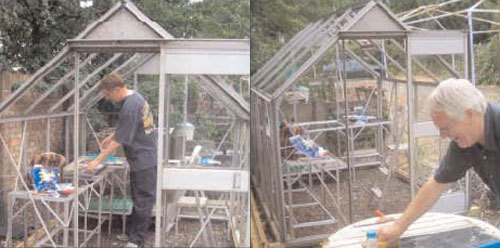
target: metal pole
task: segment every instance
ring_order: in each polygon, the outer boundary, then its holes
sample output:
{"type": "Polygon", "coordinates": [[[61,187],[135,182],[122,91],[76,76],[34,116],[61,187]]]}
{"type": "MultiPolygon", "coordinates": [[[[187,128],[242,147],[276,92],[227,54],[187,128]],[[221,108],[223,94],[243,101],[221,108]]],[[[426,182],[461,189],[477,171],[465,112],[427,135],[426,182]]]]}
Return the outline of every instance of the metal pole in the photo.
{"type": "Polygon", "coordinates": [[[408,155],[410,183],[410,191],[411,199],[413,199],[415,195],[416,191],[415,182],[415,174],[416,170],[415,166],[414,153],[413,118],[414,119],[413,93],[412,70],[412,64],[410,48],[410,40],[408,36],[406,39],[407,71],[407,89],[408,123],[408,155]]]}
{"type": "MultiPolygon", "coordinates": [[[[243,167],[244,168],[249,172],[248,177],[248,192],[246,193],[247,199],[246,204],[247,202],[247,210],[246,215],[247,213],[246,234],[245,245],[246,247],[250,247],[251,243],[251,216],[250,218],[251,212],[251,197],[250,170],[249,161],[250,163],[250,142],[249,138],[250,138],[249,134],[250,130],[250,121],[246,122],[245,122],[244,128],[245,146],[245,159],[244,157],[245,163],[243,167]]],[[[243,194],[242,199],[244,196],[243,194]]],[[[230,219],[232,218],[231,216],[230,219]]]]}
{"type": "MultiPolygon", "coordinates": [[[[99,187],[98,206],[98,226],[97,228],[98,232],[97,243],[97,247],[101,247],[101,242],[102,224],[102,200],[106,183],[107,178],[103,178],[99,183],[99,187]]],[[[111,204],[107,206],[110,206],[112,212],[113,206],[113,199],[111,199],[110,203],[111,204]]],[[[108,177],[109,177],[109,175],[105,176],[108,177]]],[[[109,221],[111,222],[111,218],[109,221]]]]}
{"type": "MultiPolygon", "coordinates": [[[[169,126],[170,108],[169,110],[170,102],[170,95],[171,83],[168,78],[165,74],[165,91],[166,91],[165,95],[165,99],[164,108],[165,114],[164,127],[163,127],[166,132],[164,132],[164,142],[163,155],[164,153],[163,160],[165,165],[168,166],[170,136],[168,130],[170,129],[169,126]]],[[[165,213],[166,213],[164,217],[165,219],[164,223],[168,223],[168,220],[169,216],[167,216],[167,207],[166,205],[168,201],[167,197],[168,195],[166,191],[165,194],[165,198],[164,200],[165,204],[164,209],[165,207],[165,213]]],[[[165,237],[166,235],[162,235],[162,243],[165,244],[165,237]]],[[[164,234],[166,234],[166,228],[169,226],[165,225],[163,230],[162,230],[164,234]]],[[[166,66],[163,67],[166,68],[166,66]]]]}
{"type": "Polygon", "coordinates": [[[75,89],[74,100],[74,120],[73,118],[74,124],[74,138],[73,143],[74,149],[73,153],[74,161],[74,165],[73,182],[75,190],[74,197],[73,223],[74,243],[73,247],[78,247],[78,216],[79,218],[78,210],[79,212],[78,203],[78,191],[79,187],[78,183],[78,171],[79,165],[78,161],[79,147],[79,92],[78,88],[79,82],[79,53],[75,51],[75,70],[74,85],[75,89]]]}
{"type": "MultiPolygon", "coordinates": [[[[84,226],[83,240],[82,245],[86,245],[88,234],[87,232],[88,228],[88,214],[90,199],[92,197],[93,189],[91,188],[88,189],[90,190],[86,190],[84,194],[84,209],[83,207],[84,213],[84,222],[83,226],[84,226]]],[[[92,185],[91,187],[93,187],[92,185]]]]}
{"type": "MultiPolygon", "coordinates": [[[[384,66],[383,71],[380,75],[378,87],[377,108],[377,117],[381,120],[383,117],[383,79],[388,78],[387,61],[385,45],[385,40],[381,40],[382,54],[382,61],[384,66]]],[[[379,134],[378,143],[378,150],[379,154],[385,153],[384,152],[384,147],[383,149],[384,140],[383,135],[382,124],[381,123],[378,127],[378,136],[379,134]]]]}
{"type": "MultiPolygon", "coordinates": [[[[164,149],[164,143],[165,109],[165,97],[166,93],[165,91],[166,87],[165,83],[166,77],[165,71],[166,53],[166,44],[162,42],[160,54],[159,83],[159,90],[158,131],[158,137],[157,160],[157,179],[156,192],[155,227],[155,247],[160,247],[164,244],[161,244],[161,211],[163,207],[162,204],[163,161],[164,149]]],[[[167,129],[168,127],[168,121],[167,123],[167,129]]],[[[165,218],[167,216],[162,216],[165,218]]]]}
{"type": "Polygon", "coordinates": [[[341,79],[343,87],[344,95],[344,100],[345,120],[346,154],[346,159],[348,174],[348,187],[349,193],[348,191],[349,199],[349,223],[353,223],[353,209],[352,198],[353,194],[352,189],[352,180],[350,150],[349,146],[350,142],[349,136],[349,131],[348,108],[348,104],[346,76],[346,70],[345,72],[346,66],[345,61],[346,57],[345,48],[345,40],[342,40],[342,74],[341,79]]]}
{"type": "MultiPolygon", "coordinates": [[[[383,100],[382,96],[383,92],[383,76],[381,75],[382,76],[377,79],[377,89],[378,87],[377,94],[378,92],[377,101],[377,118],[379,121],[383,119],[383,100]]],[[[377,151],[381,156],[384,151],[383,144],[383,134],[382,123],[379,123],[379,124],[377,128],[377,134],[376,143],[377,151]]]]}
{"type": "MultiPolygon", "coordinates": [[[[474,55],[473,42],[473,34],[472,30],[469,30],[469,36],[467,40],[466,38],[466,43],[467,41],[468,39],[469,44],[469,46],[464,46],[466,47],[466,51],[464,55],[464,70],[465,74],[464,77],[468,79],[468,69],[470,66],[471,73],[474,73],[474,64],[473,59],[474,55]],[[470,61],[468,58],[468,54],[470,54],[470,61]]],[[[465,188],[464,197],[465,205],[465,209],[468,209],[470,204],[470,189],[471,185],[470,181],[471,177],[470,171],[467,171],[465,177],[465,188]]],[[[475,81],[470,80],[472,84],[475,85],[475,81]]],[[[470,22],[472,22],[471,18],[469,18],[470,22]]],[[[475,78],[473,77],[471,76],[471,78],[475,78]]],[[[471,25],[471,23],[468,24],[471,25]]]]}
{"type": "Polygon", "coordinates": [[[51,118],[47,118],[47,124],[46,129],[47,127],[46,134],[46,150],[48,153],[51,149],[51,145],[50,143],[51,137],[51,131],[50,133],[51,127],[51,118]]]}
{"type": "Polygon", "coordinates": [[[86,123],[88,119],[88,113],[85,109],[84,112],[84,113],[79,115],[78,117],[81,121],[83,118],[83,124],[80,128],[82,129],[78,131],[80,132],[80,137],[83,137],[80,142],[80,148],[79,152],[84,155],[85,154],[87,153],[86,146],[87,148],[87,132],[86,123]]]}
{"type": "Polygon", "coordinates": [[[452,68],[455,69],[456,69],[455,56],[455,54],[452,54],[452,68]]]}
{"type": "Polygon", "coordinates": [[[500,13],[500,10],[484,9],[474,9],[474,12],[483,13],[500,13]]]}
{"type": "Polygon", "coordinates": [[[465,51],[463,57],[464,55],[464,78],[465,78],[470,80],[469,69],[470,66],[469,65],[469,46],[468,44],[469,40],[469,36],[467,36],[464,40],[464,45],[465,51]]]}
{"type": "Polygon", "coordinates": [[[384,78],[388,78],[387,60],[387,55],[385,47],[385,40],[382,40],[381,45],[383,65],[384,65],[384,74],[383,72],[384,78]]]}
{"type": "Polygon", "coordinates": [[[65,156],[68,161],[70,157],[69,149],[70,147],[70,138],[69,134],[70,126],[70,121],[69,116],[65,116],[64,118],[63,116],[64,121],[65,131],[64,133],[65,137],[64,141],[65,147],[65,156]]]}
{"type": "Polygon", "coordinates": [[[133,75],[133,90],[136,91],[138,90],[138,76],[135,72],[133,75]]]}
{"type": "Polygon", "coordinates": [[[97,134],[92,126],[91,122],[90,121],[87,116],[87,118],[85,118],[90,130],[92,133],[92,134],[96,140],[97,146],[98,144],[99,151],[100,153],[103,149],[102,146],[97,135],[97,134]]]}
{"type": "Polygon", "coordinates": [[[185,75],[184,90],[184,96],[185,96],[183,109],[184,115],[183,122],[185,123],[187,122],[187,118],[188,112],[187,113],[188,99],[188,89],[189,79],[188,75],[185,75]]]}
{"type": "Polygon", "coordinates": [[[272,165],[271,178],[278,178],[276,185],[276,193],[270,192],[268,193],[272,194],[271,199],[276,199],[276,211],[278,214],[281,227],[280,232],[280,242],[285,242],[287,238],[288,229],[286,225],[285,213],[286,213],[285,205],[285,201],[283,177],[283,172],[282,168],[283,162],[280,155],[279,131],[277,125],[279,109],[279,105],[276,100],[271,101],[273,102],[267,104],[268,108],[267,108],[270,128],[270,132],[271,136],[267,139],[271,141],[271,146],[269,151],[272,158],[274,158],[274,164],[272,165]],[[276,197],[277,193],[279,193],[279,198],[276,197]]]}
{"type": "MultiPolygon", "coordinates": [[[[239,157],[240,159],[240,152],[241,150],[239,144],[241,136],[241,120],[233,120],[232,124],[234,123],[236,126],[232,136],[233,148],[232,147],[233,152],[232,157],[231,167],[237,168],[239,166],[240,162],[239,157]]],[[[220,144],[223,144],[223,139],[220,144]]],[[[230,133],[228,131],[226,134],[230,133]]],[[[214,156],[215,158],[215,153],[214,156]]]]}
{"type": "MultiPolygon", "coordinates": [[[[251,241],[250,243],[251,238],[250,234],[251,226],[251,217],[250,219],[251,211],[251,207],[250,203],[251,199],[250,200],[251,196],[250,190],[247,194],[247,217],[246,230],[245,247],[251,247],[251,241]]],[[[248,188],[250,189],[250,179],[249,182],[248,188]]]]}
{"type": "MultiPolygon", "coordinates": [[[[27,153],[26,150],[26,135],[27,123],[25,120],[23,123],[22,136],[22,138],[20,147],[19,158],[19,162],[17,165],[20,171],[24,173],[25,173],[25,170],[22,168],[25,167],[21,165],[26,164],[26,158],[25,154],[27,153]]],[[[16,176],[14,189],[16,190],[20,189],[18,187],[19,176],[16,176]]]]}
{"type": "MultiPolygon", "coordinates": [[[[185,75],[184,88],[184,94],[183,111],[184,115],[183,118],[183,122],[184,128],[186,128],[186,124],[188,121],[188,89],[189,79],[188,75],[185,75]]],[[[185,130],[187,129],[184,129],[184,135],[182,136],[182,140],[181,155],[182,153],[181,159],[185,158],[186,150],[186,144],[187,138],[185,130]]]]}
{"type": "MultiPolygon", "coordinates": [[[[341,61],[340,58],[339,44],[337,43],[335,46],[336,63],[337,71],[337,81],[334,82],[335,92],[336,120],[340,122],[340,105],[339,103],[340,91],[338,88],[341,84],[338,83],[341,78],[343,77],[342,72],[340,66],[341,61]]],[[[336,176],[337,174],[336,183],[336,198],[337,202],[340,202],[340,182],[339,171],[340,170],[336,169],[336,176]]],[[[337,156],[341,156],[341,148],[340,144],[341,140],[339,131],[334,132],[336,136],[337,156]]]]}
{"type": "Polygon", "coordinates": [[[472,10],[474,9],[470,9],[467,11],[469,30],[469,44],[470,62],[471,82],[474,86],[476,84],[475,77],[475,63],[474,54],[473,33],[473,29],[472,10]]]}
{"type": "Polygon", "coordinates": [[[408,25],[419,23],[442,18],[457,14],[465,12],[465,10],[461,10],[461,11],[454,12],[450,12],[440,15],[433,16],[416,20],[407,22],[404,23],[408,25]]]}
{"type": "Polygon", "coordinates": [[[69,212],[69,202],[64,202],[64,206],[63,204],[64,209],[63,216],[65,224],[67,224],[68,225],[64,227],[63,232],[63,247],[68,247],[69,228],[70,219],[69,212]]]}

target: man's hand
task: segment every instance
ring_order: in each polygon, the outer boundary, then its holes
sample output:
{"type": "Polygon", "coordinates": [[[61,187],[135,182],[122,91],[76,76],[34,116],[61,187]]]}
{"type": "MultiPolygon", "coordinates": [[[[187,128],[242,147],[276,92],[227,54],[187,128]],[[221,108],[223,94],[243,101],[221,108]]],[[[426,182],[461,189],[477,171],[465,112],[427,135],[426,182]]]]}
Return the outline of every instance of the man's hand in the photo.
{"type": "Polygon", "coordinates": [[[377,229],[377,238],[379,242],[383,242],[392,243],[396,241],[397,241],[400,236],[405,230],[403,230],[396,222],[392,224],[387,226],[383,226],[377,229]]]}
{"type": "Polygon", "coordinates": [[[390,243],[398,239],[401,234],[417,219],[425,213],[437,200],[443,191],[445,191],[449,186],[449,184],[440,183],[436,182],[432,175],[427,182],[421,187],[417,194],[407,208],[403,214],[392,225],[381,227],[377,230],[378,236],[378,241],[384,241],[390,243]]]}
{"type": "Polygon", "coordinates": [[[85,169],[88,172],[93,172],[94,167],[101,163],[106,157],[121,146],[121,143],[117,142],[113,140],[114,134],[112,134],[105,139],[108,139],[109,137],[109,141],[106,146],[107,147],[103,147],[103,149],[99,155],[93,160],[91,161],[85,169]]]}
{"type": "Polygon", "coordinates": [[[94,167],[98,165],[100,163],[96,160],[93,160],[84,168],[87,173],[93,173],[94,169],[94,167]]]}

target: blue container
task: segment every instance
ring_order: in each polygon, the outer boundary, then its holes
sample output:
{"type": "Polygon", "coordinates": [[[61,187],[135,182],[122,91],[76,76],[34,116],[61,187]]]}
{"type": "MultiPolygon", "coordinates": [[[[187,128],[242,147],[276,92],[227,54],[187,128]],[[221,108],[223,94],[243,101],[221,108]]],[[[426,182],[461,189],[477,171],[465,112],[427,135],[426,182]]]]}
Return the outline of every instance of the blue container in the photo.
{"type": "Polygon", "coordinates": [[[500,241],[496,241],[494,242],[478,246],[478,248],[500,248],[500,241]]]}
{"type": "MultiPolygon", "coordinates": [[[[103,160],[106,162],[116,162],[118,161],[118,157],[113,156],[109,155],[103,160]]],[[[98,154],[94,153],[88,155],[86,155],[92,159],[92,160],[97,158],[98,154]]]]}
{"type": "Polygon", "coordinates": [[[374,239],[378,238],[377,237],[377,235],[376,231],[368,231],[367,234],[367,238],[374,239]]]}
{"type": "Polygon", "coordinates": [[[56,186],[58,179],[58,170],[56,169],[47,169],[40,166],[36,167],[35,167],[30,171],[35,185],[34,186],[37,192],[53,191],[57,191],[57,187],[56,186]]]}

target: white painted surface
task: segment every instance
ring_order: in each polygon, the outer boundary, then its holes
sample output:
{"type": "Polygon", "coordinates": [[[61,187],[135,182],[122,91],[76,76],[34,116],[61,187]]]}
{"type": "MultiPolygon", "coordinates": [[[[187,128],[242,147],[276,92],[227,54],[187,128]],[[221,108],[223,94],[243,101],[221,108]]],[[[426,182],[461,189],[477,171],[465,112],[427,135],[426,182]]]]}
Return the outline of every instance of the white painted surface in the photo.
{"type": "Polygon", "coordinates": [[[427,55],[450,54],[461,54],[465,53],[467,44],[466,41],[466,35],[463,31],[440,30],[438,31],[435,30],[431,31],[413,31],[409,36],[411,45],[410,50],[411,55],[427,55]]]}
{"type": "MultiPolygon", "coordinates": [[[[249,75],[250,71],[250,57],[249,40],[244,40],[178,40],[167,43],[166,58],[166,74],[191,74],[222,75],[249,75]]],[[[158,74],[159,62],[159,56],[156,55],[137,70],[137,74],[158,74]]]]}
{"type": "Polygon", "coordinates": [[[418,122],[413,125],[414,127],[414,137],[417,138],[435,136],[439,136],[439,131],[436,127],[432,121],[427,121],[425,122],[418,122]]]}
{"type": "Polygon", "coordinates": [[[101,23],[94,29],[83,38],[87,39],[135,39],[160,38],[158,34],[152,29],[145,24],[140,21],[126,8],[122,8],[117,12],[113,14],[110,18],[105,21],[101,23]]]}
{"type": "Polygon", "coordinates": [[[235,170],[215,168],[163,168],[163,190],[194,190],[211,191],[234,192],[248,192],[249,179],[249,175],[248,171],[240,170],[235,170]]]}
{"type": "MultiPolygon", "coordinates": [[[[457,215],[441,213],[427,213],[410,225],[406,232],[403,233],[402,237],[409,237],[433,234],[448,231],[456,230],[476,226],[482,228],[487,233],[500,239],[500,230],[489,224],[480,220],[468,217],[457,215]]],[[[357,222],[345,227],[329,237],[327,245],[323,246],[326,248],[359,248],[365,239],[367,231],[376,229],[379,227],[392,224],[393,222],[378,224],[374,224],[378,217],[374,217],[357,222]]],[[[402,214],[395,214],[391,215],[387,215],[387,217],[392,217],[399,218],[402,214]]]]}
{"type": "Polygon", "coordinates": [[[463,213],[465,210],[465,193],[463,192],[458,192],[454,193],[443,195],[439,198],[437,202],[433,205],[429,211],[431,212],[450,213],[454,214],[463,213]]]}
{"type": "Polygon", "coordinates": [[[390,17],[388,13],[383,10],[380,6],[376,5],[371,9],[362,17],[350,28],[347,30],[352,31],[400,31],[405,30],[397,21],[390,17]]]}

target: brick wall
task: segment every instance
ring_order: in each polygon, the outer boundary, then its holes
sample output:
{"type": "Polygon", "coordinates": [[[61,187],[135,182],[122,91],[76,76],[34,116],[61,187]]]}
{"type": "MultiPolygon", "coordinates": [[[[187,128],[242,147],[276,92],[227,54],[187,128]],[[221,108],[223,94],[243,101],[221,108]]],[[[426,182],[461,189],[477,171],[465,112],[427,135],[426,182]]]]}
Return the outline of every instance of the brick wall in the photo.
{"type": "MultiPolygon", "coordinates": [[[[0,142],[0,236],[4,236],[7,222],[7,207],[8,193],[14,189],[16,174],[15,169],[3,144],[0,142]]],[[[26,143],[27,159],[29,160],[36,151],[45,152],[47,132],[47,120],[28,121],[26,132],[26,143]]],[[[19,161],[19,155],[22,142],[22,132],[23,126],[22,122],[14,122],[10,123],[0,124],[0,132],[8,144],[11,153],[15,161],[19,161]]],[[[15,72],[0,71],[0,102],[3,102],[12,92],[12,86],[29,78],[29,76],[21,73],[15,72]]],[[[51,119],[51,142],[51,151],[64,153],[64,124],[61,118],[51,119]]],[[[40,94],[35,92],[30,91],[22,98],[17,101],[4,112],[1,116],[17,116],[22,114],[23,112],[40,94]]],[[[48,105],[57,101],[56,97],[52,95],[52,99],[42,102],[38,108],[33,110],[35,114],[47,109],[48,105]]],[[[21,165],[25,168],[25,164],[21,165]]],[[[20,187],[22,182],[19,182],[20,187]]]]}

